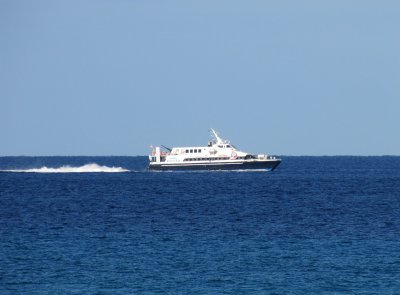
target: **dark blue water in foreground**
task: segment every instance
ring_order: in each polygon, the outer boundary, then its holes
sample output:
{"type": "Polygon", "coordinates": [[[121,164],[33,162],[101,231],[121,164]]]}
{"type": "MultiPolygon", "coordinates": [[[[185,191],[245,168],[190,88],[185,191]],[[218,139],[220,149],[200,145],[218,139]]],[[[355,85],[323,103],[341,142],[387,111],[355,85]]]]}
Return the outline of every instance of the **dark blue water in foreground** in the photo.
{"type": "Polygon", "coordinates": [[[89,163],[126,168],[136,172],[116,173],[30,173],[0,172],[0,294],[151,294],[155,293],[190,294],[400,294],[400,157],[286,157],[275,172],[145,172],[146,157],[67,157],[29,158],[19,157],[14,158],[0,158],[0,170],[38,168],[42,167],[79,166],[89,163]]]}

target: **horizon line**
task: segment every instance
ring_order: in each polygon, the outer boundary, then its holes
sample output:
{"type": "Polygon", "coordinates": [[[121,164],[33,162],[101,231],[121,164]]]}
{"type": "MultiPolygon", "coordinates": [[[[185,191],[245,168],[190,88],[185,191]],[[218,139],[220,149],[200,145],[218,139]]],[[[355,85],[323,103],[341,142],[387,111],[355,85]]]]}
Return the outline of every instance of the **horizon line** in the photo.
{"type": "MultiPolygon", "coordinates": [[[[11,157],[148,157],[148,155],[0,155],[0,158],[11,157]]],[[[327,155],[329,154],[315,155],[310,155],[304,154],[306,155],[278,155],[278,157],[400,157],[400,154],[397,155],[393,154],[377,154],[365,155],[347,154],[327,155]]]]}

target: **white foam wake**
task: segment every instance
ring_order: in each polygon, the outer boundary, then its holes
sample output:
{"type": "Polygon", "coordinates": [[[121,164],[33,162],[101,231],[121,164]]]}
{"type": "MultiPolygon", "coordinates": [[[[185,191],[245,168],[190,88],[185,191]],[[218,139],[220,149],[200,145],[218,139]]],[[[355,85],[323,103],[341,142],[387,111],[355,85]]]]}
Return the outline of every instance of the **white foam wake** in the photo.
{"type": "Polygon", "coordinates": [[[27,169],[21,170],[2,170],[0,171],[7,172],[21,172],[44,173],[77,173],[104,172],[111,173],[124,172],[128,172],[130,171],[121,167],[115,167],[101,166],[95,163],[90,163],[92,164],[88,164],[81,166],[77,167],[73,167],[68,165],[57,168],[49,168],[45,166],[40,168],[27,169]]]}

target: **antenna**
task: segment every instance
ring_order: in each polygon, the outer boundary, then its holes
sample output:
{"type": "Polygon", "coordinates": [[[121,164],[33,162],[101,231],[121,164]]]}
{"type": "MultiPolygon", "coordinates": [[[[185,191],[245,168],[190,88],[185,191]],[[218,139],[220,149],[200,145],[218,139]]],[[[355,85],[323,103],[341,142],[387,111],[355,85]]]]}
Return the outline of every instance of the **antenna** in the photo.
{"type": "Polygon", "coordinates": [[[217,143],[224,143],[224,140],[221,139],[216,131],[212,128],[211,127],[211,131],[214,138],[216,139],[217,143]]]}

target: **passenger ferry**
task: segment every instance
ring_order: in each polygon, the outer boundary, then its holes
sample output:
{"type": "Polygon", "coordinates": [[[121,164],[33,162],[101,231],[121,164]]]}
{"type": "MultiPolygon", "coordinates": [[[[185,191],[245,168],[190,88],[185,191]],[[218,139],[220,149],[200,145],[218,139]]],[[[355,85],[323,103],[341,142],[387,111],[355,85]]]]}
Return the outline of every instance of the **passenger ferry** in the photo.
{"type": "Polygon", "coordinates": [[[169,148],[162,146],[163,150],[159,147],[152,148],[152,152],[149,158],[150,162],[149,167],[150,170],[239,170],[256,169],[272,171],[281,163],[281,159],[275,156],[271,156],[264,154],[254,155],[239,150],[233,145],[229,141],[221,139],[217,132],[213,129],[211,129],[213,140],[209,142],[207,146],[199,147],[179,147],[169,148]]]}

